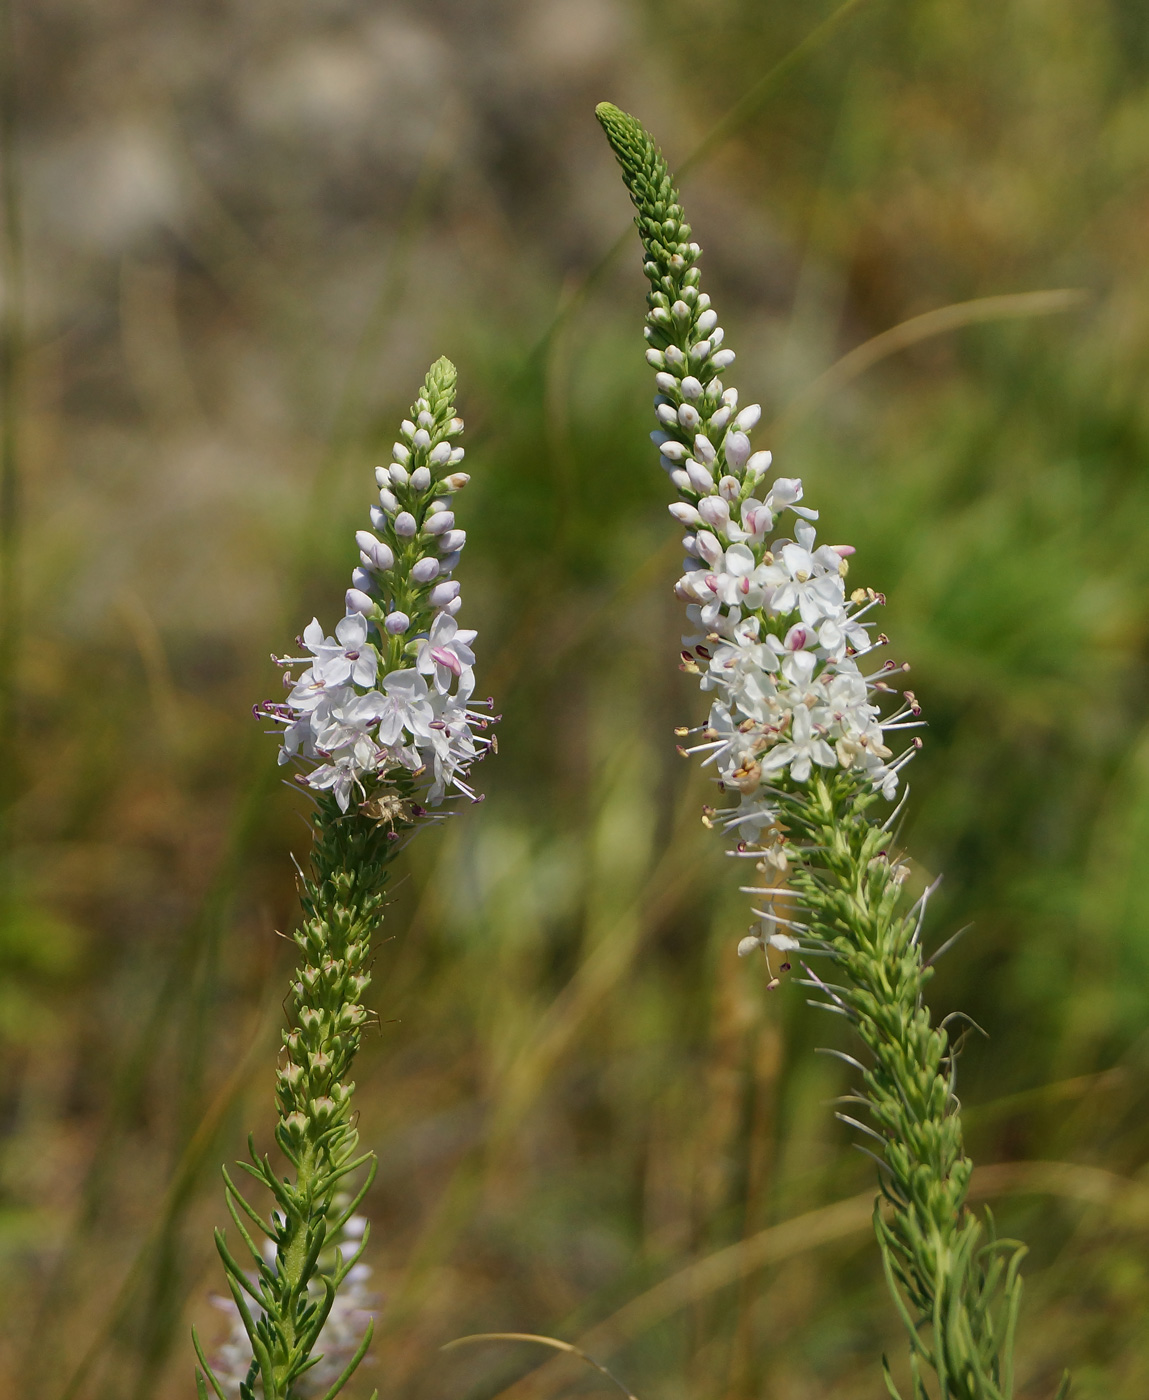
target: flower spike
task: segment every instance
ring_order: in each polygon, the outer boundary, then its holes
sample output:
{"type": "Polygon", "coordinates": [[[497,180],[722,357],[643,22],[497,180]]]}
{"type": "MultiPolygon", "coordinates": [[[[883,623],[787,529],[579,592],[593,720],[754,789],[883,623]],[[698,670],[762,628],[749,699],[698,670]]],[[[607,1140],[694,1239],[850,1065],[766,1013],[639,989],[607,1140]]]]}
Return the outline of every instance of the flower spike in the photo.
{"type": "Polygon", "coordinates": [[[368,1015],[362,999],[370,982],[371,938],[382,917],[390,864],[401,845],[453,795],[476,801],[469,770],[495,743],[485,733],[494,717],[472,708],[476,632],[459,627],[460,586],[453,576],[467,537],[454,521],[453,495],[467,483],[454,403],[455,369],[443,358],[432,366],[386,466],[376,470],[380,504],[371,508],[371,529],[357,532],[358,563],[345,598],[346,611],[331,634],[314,618],[297,641],[303,656],[279,658],[288,690],[286,699],[257,707],[257,715],[278,725],[281,764],[296,764],[298,781],[315,799],[310,873],[298,870],[303,920],[293,935],[302,957],[287,996],[288,1022],[278,1074],[276,1141],[295,1173],[282,1180],[254,1147],[244,1169],[272,1194],[275,1206],[264,1220],[224,1171],[228,1213],[247,1251],[250,1270],[240,1263],[219,1231],[216,1242],[232,1297],[218,1301],[232,1319],[231,1336],[210,1366],[197,1339],[197,1392],[231,1400],[332,1400],[366,1356],[373,1321],[370,1269],[361,1259],[370,1230],[357,1209],[374,1177],[374,1154],[360,1152],[353,1122],[351,1069],[368,1015]],[[355,1192],[349,1179],[366,1167],[367,1177],[355,1192]],[[261,1245],[251,1236],[252,1223],[266,1237],[261,1245]]]}
{"type": "Polygon", "coordinates": [[[869,1065],[840,1050],[827,1051],[859,1073],[872,1124],[837,1115],[882,1146],[880,1186],[892,1213],[875,1212],[875,1227],[893,1299],[909,1330],[916,1400],[927,1397],[918,1362],[933,1368],[944,1400],[1010,1400],[1012,1336],[1019,1299],[1021,1246],[1001,1239],[965,1206],[972,1164],[964,1150],[946,1025],[932,1026],[922,995],[929,976],[918,939],[927,896],[908,909],[901,890],[909,869],[886,831],[898,814],[876,820],[870,809],[897,796],[900,772],[921,743],[915,738],[895,756],[891,734],[916,723],[920,708],[912,692],[896,693],[894,661],[863,673],[859,660],[888,641],[866,616],[885,599],[870,588],[845,591],[852,546],[819,543],[800,479],[774,474],[772,456],[749,440],[762,414],[720,379],[735,359],[701,283],[698,247],[665,160],[641,122],[607,102],[595,109],[634,203],[647,281],[646,358],[656,375],[654,442],[676,494],[669,513],[684,529],[685,571],[675,587],[693,631],[683,639],[682,666],[712,696],[708,721],[687,753],[703,755],[729,805],[704,809],[703,824],[738,837],[731,856],[754,859],[760,879],[741,887],[761,905],[738,953],[765,952],[770,988],[778,987],[769,953],[800,950],[816,1004],[851,1021],[869,1054],[869,1065]],[[844,984],[832,986],[811,972],[805,960],[819,956],[836,963],[844,984]]]}

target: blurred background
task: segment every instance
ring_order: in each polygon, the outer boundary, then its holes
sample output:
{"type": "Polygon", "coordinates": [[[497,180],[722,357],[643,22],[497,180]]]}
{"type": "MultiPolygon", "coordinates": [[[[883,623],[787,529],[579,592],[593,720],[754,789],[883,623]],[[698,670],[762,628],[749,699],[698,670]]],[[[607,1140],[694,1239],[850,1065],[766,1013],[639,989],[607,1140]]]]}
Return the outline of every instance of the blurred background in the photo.
{"type": "Polygon", "coordinates": [[[526,1347],[437,1348],[462,1333],[509,1328],[579,1339],[645,1400],[838,1400],[879,1395],[882,1347],[904,1377],[903,1347],[867,1224],[874,1172],[826,1106],[849,1072],[813,1047],[845,1043],[792,984],[767,995],[763,968],[733,955],[748,915],[719,842],[698,824],[708,787],[675,753],[672,729],[704,711],[676,664],[678,539],[653,451],[641,277],[627,199],[592,110],[605,97],[641,115],[679,165],[733,112],[682,182],[709,289],[740,359],[726,379],[767,410],[758,439],[821,509],[827,536],[858,546],[851,580],[888,593],[887,629],[929,717],[905,834],[922,882],[943,872],[930,938],[973,927],[939,967],[931,1005],[975,1018],[959,1067],[969,1142],[999,1224],[1030,1242],[1018,1393],[1045,1398],[1068,1364],[1081,1399],[1149,1393],[1149,1035],[1149,19],[1140,0],[866,0],[824,30],[827,0],[100,0],[4,0],[0,528],[0,1392],[27,1400],[171,1400],[192,1395],[190,1323],[218,1342],[220,1163],[271,1141],[273,1067],[296,908],[290,854],[307,855],[301,809],[250,709],[280,684],[272,663],[311,616],[335,622],[379,462],[432,357],[456,360],[473,483],[463,495],[465,620],[480,629],[480,686],[501,709],[500,754],[477,772],[488,799],[412,847],[380,940],[357,1086],[362,1135],[382,1160],[367,1206],[380,1332],[351,1395],[476,1400],[605,1391],[597,1373],[526,1347]]]}

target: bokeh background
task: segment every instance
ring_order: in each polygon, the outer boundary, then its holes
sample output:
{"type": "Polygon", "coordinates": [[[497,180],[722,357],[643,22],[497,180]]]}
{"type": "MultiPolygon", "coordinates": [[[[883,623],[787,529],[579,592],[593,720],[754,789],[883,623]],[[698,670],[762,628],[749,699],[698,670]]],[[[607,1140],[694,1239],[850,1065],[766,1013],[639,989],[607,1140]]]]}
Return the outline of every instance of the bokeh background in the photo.
{"type": "Polygon", "coordinates": [[[827,534],[858,546],[852,579],[888,593],[885,624],[930,718],[905,834],[921,883],[944,871],[930,938],[973,926],[939,968],[931,1004],[975,1019],[959,1068],[970,1143],[1000,1225],[1030,1241],[1019,1394],[1049,1397],[1067,1364],[1083,1400],[1149,1393],[1149,1036],[1149,23],[1142,0],[864,0],[824,31],[826,0],[4,0],[2,103],[3,394],[0,673],[0,1392],[27,1400],[171,1400],[192,1395],[189,1323],[222,1336],[211,1227],[224,1221],[218,1164],[270,1139],[273,1066],[295,909],[290,852],[307,852],[301,809],[249,708],[279,685],[271,662],[314,613],[333,624],[379,461],[431,358],[456,360],[473,483],[463,495],[466,619],[480,628],[480,684],[503,712],[499,755],[478,771],[488,798],[412,848],[381,939],[358,1083],[362,1134],[382,1160],[369,1203],[380,1335],[354,1396],[554,1397],[609,1385],[577,1362],[506,1344],[440,1354],[450,1338],[500,1328],[581,1338],[645,1400],[840,1400],[882,1394],[879,1355],[904,1353],[866,1223],[873,1170],[827,1107],[849,1074],[814,1046],[843,1044],[791,984],[767,995],[762,967],[733,956],[747,916],[719,843],[697,821],[708,788],[675,753],[673,731],[703,704],[677,666],[676,542],[653,454],[637,248],[623,245],[630,210],[592,109],[604,97],[639,113],[681,164],[729,114],[682,184],[710,291],[740,359],[728,377],[776,425],[757,434],[822,509],[827,534]]]}

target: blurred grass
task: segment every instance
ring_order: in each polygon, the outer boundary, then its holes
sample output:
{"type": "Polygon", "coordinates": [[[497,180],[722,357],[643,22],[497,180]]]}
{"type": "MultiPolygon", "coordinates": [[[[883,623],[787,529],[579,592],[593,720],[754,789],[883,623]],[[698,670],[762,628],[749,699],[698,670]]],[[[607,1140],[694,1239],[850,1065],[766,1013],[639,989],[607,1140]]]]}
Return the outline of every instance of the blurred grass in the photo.
{"type": "MultiPolygon", "coordinates": [[[[744,916],[720,853],[694,820],[706,790],[674,754],[672,731],[699,703],[677,671],[676,547],[647,440],[650,387],[638,332],[643,290],[634,253],[603,263],[629,212],[591,113],[602,96],[639,111],[680,163],[735,111],[743,119],[684,182],[709,288],[739,355],[735,382],[783,426],[778,465],[804,477],[829,535],[856,543],[855,577],[888,593],[888,629],[931,719],[906,835],[924,876],[944,871],[935,932],[975,925],[939,968],[934,1007],[966,1009],[989,1034],[967,1042],[960,1073],[972,1144],[1001,1222],[1031,1242],[1021,1393],[1047,1396],[1067,1363],[1082,1397],[1142,1397],[1149,1377],[1144,1191],[1149,931],[1147,292],[1149,29],[1137,0],[951,5],[938,0],[874,0],[849,8],[740,0],[364,6],[103,7],[13,5],[12,149],[4,176],[23,254],[15,437],[23,522],[12,592],[23,599],[4,743],[0,1023],[0,1387],[31,1399],[189,1395],[186,1330],[219,1286],[209,1235],[223,1213],[214,1164],[270,1137],[271,1058],[294,902],[289,854],[306,836],[249,708],[276,680],[270,661],[311,614],[334,615],[372,474],[426,361],[443,350],[458,362],[474,480],[466,495],[468,616],[481,628],[481,679],[505,716],[484,804],[414,847],[379,950],[373,1004],[380,1022],[358,1072],[362,1132],[383,1159],[370,1205],[384,1326],[363,1394],[493,1396],[535,1363],[504,1347],[437,1353],[452,1336],[514,1329],[599,1343],[678,1278],[725,1279],[620,1335],[609,1365],[638,1394],[850,1398],[878,1393],[880,1347],[901,1351],[865,1226],[831,1241],[825,1222],[853,1216],[871,1175],[825,1107],[844,1081],[794,987],[770,996],[732,953],[744,916]],[[1088,300],[1049,317],[957,325],[913,344],[905,327],[944,308],[1081,287],[1088,300]],[[828,21],[825,41],[786,57],[828,21]]],[[[532,1395],[601,1384],[562,1358],[535,1373],[532,1395]]]]}

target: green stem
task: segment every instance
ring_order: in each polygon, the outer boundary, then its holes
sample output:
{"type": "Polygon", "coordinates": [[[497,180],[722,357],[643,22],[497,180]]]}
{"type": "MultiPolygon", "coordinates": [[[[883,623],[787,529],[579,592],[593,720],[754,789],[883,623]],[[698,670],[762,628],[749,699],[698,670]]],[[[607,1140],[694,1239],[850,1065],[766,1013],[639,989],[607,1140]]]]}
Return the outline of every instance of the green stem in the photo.
{"type": "Polygon", "coordinates": [[[1012,1392],[1012,1321],[1019,1303],[1021,1245],[993,1237],[992,1220],[983,1221],[965,1207],[972,1164],[964,1149],[960,1114],[953,1088],[953,1052],[944,1027],[933,1025],[923,994],[933,970],[924,965],[919,937],[920,906],[906,909],[900,884],[905,867],[889,856],[890,836],[867,812],[876,799],[847,775],[812,778],[809,787],[785,800],[790,844],[804,852],[790,879],[809,916],[809,936],[828,950],[849,984],[831,987],[814,975],[811,979],[852,1022],[873,1060],[863,1074],[863,1096],[885,1151],[881,1187],[888,1209],[874,1218],[890,1288],[909,1332],[914,1353],[935,1370],[942,1400],[1007,1400],[1012,1392]]]}

